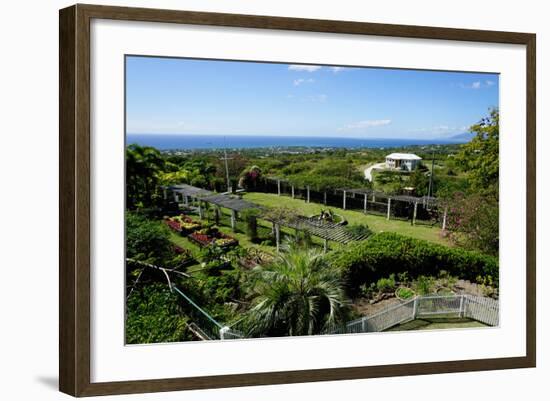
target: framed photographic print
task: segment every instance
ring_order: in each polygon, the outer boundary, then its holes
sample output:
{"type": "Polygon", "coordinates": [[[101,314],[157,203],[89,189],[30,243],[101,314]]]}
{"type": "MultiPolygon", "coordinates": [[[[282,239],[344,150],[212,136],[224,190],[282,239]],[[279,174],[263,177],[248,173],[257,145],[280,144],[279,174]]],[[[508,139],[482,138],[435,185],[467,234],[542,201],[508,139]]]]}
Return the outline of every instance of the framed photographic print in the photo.
{"type": "Polygon", "coordinates": [[[81,5],[60,10],[60,391],[76,396],[132,393],[534,367],[536,358],[535,269],[535,34],[258,16],[81,5]]]}

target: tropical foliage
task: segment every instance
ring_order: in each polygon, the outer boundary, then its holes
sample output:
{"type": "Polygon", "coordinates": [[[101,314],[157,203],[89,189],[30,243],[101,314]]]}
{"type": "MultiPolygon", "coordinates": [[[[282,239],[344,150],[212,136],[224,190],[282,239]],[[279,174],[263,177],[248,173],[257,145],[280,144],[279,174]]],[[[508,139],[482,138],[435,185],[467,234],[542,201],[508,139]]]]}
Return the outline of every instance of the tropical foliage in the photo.
{"type": "Polygon", "coordinates": [[[145,286],[138,286],[131,294],[127,300],[126,333],[126,339],[127,343],[134,344],[168,342],[191,340],[192,338],[186,328],[187,326],[188,318],[183,314],[178,302],[177,294],[172,293],[164,283],[152,283],[145,286]]]}
{"type": "Polygon", "coordinates": [[[248,314],[247,319],[250,334],[254,336],[269,336],[308,335],[322,333],[328,328],[342,322],[346,314],[346,299],[343,292],[341,279],[337,271],[330,268],[324,255],[317,249],[301,249],[291,246],[278,256],[273,262],[266,266],[259,266],[253,270],[253,293],[252,306],[248,314]]]}
{"type": "Polygon", "coordinates": [[[491,196],[498,200],[499,164],[499,113],[498,109],[492,109],[489,116],[482,119],[479,123],[474,125],[470,128],[471,132],[475,133],[475,137],[468,143],[462,146],[461,151],[456,158],[457,164],[463,168],[467,173],[470,184],[471,192],[491,196]]]}
{"type": "Polygon", "coordinates": [[[141,214],[130,212],[126,212],[126,257],[140,260],[152,263],[157,263],[161,264],[165,262],[173,256],[174,246],[170,240],[170,233],[166,226],[159,222],[148,219],[141,214]]]}

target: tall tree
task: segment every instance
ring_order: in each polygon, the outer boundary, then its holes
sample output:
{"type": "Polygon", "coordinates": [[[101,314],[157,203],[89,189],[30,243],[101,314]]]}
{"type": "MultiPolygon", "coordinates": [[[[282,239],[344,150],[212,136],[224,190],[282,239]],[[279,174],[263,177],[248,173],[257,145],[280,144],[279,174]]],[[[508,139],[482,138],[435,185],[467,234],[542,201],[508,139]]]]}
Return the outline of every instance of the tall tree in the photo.
{"type": "Polygon", "coordinates": [[[490,115],[484,118],[477,124],[473,125],[469,130],[476,135],[470,142],[462,146],[460,153],[456,157],[457,163],[463,170],[467,172],[470,183],[471,192],[491,196],[498,200],[499,164],[499,112],[497,108],[490,110],[490,115]]]}

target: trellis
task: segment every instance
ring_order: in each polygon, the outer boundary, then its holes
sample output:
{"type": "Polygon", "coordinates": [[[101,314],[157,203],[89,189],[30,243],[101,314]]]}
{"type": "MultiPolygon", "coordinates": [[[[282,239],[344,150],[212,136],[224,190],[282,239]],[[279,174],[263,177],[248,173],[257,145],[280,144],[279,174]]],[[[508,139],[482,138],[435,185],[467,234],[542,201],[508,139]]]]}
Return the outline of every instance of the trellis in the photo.
{"type": "MultiPolygon", "coordinates": [[[[345,211],[347,207],[347,198],[350,194],[354,196],[357,195],[363,196],[363,210],[366,215],[369,201],[374,203],[377,198],[386,199],[387,203],[386,216],[388,220],[391,218],[391,208],[392,202],[405,202],[414,205],[412,220],[412,225],[416,224],[418,208],[419,204],[426,208],[437,208],[440,203],[438,199],[434,197],[426,196],[419,197],[408,195],[392,195],[371,189],[367,188],[341,188],[337,190],[342,191],[342,207],[345,211]]],[[[442,228],[445,229],[446,223],[447,211],[445,207],[444,211],[442,228]]]]}
{"type": "Polygon", "coordinates": [[[203,202],[214,205],[217,218],[218,219],[221,213],[220,208],[222,207],[230,210],[231,214],[231,226],[234,231],[236,229],[237,213],[247,209],[260,209],[262,207],[251,202],[244,200],[240,197],[229,194],[219,194],[211,191],[185,184],[181,184],[168,187],[164,187],[165,195],[165,200],[167,197],[167,189],[171,190],[174,195],[174,200],[178,203],[178,194],[182,196],[183,203],[187,206],[189,205],[189,198],[194,199],[198,204],[198,208],[199,218],[204,219],[203,202]]]}
{"type": "Polygon", "coordinates": [[[324,241],[324,247],[325,253],[328,249],[328,242],[332,241],[345,244],[355,241],[360,241],[367,238],[369,234],[356,234],[350,231],[344,226],[338,223],[330,222],[313,217],[299,216],[290,218],[266,219],[275,225],[276,242],[277,250],[279,250],[280,244],[280,226],[286,227],[302,231],[313,236],[320,238],[324,241]]]}
{"type": "Polygon", "coordinates": [[[234,231],[236,229],[237,213],[241,212],[245,210],[254,209],[261,209],[261,206],[245,200],[237,196],[233,196],[228,194],[214,194],[201,198],[201,200],[211,204],[215,205],[218,216],[220,212],[219,208],[223,207],[230,210],[231,214],[231,226],[234,231]]]}
{"type": "MultiPolygon", "coordinates": [[[[386,204],[384,213],[387,219],[391,219],[391,212],[392,204],[399,202],[405,202],[413,206],[412,225],[417,224],[418,206],[420,205],[428,210],[440,207],[440,202],[436,197],[426,196],[419,197],[408,195],[392,195],[369,188],[337,188],[339,189],[321,191],[323,194],[323,204],[327,205],[327,194],[332,191],[342,193],[342,209],[348,209],[348,196],[354,197],[359,196],[363,198],[363,212],[367,214],[369,205],[376,203],[380,206],[379,200],[384,199],[386,204]]],[[[306,203],[310,203],[311,199],[311,190],[310,186],[300,187],[295,185],[291,180],[280,177],[273,176],[271,177],[264,177],[264,181],[275,183],[277,188],[276,192],[278,196],[282,196],[284,186],[290,186],[290,196],[294,199],[298,190],[305,190],[305,199],[306,203]]],[[[443,214],[442,229],[446,229],[447,211],[445,207],[443,214]]]]}
{"type": "MultiPolygon", "coordinates": [[[[264,177],[265,181],[276,183],[277,189],[277,195],[281,197],[282,191],[282,186],[285,184],[290,186],[290,194],[292,199],[296,198],[296,193],[300,186],[295,185],[292,181],[284,178],[271,176],[273,177],[264,177]]],[[[305,201],[310,204],[311,196],[311,189],[309,185],[306,185],[304,189],[306,193],[305,196],[305,201]]]]}

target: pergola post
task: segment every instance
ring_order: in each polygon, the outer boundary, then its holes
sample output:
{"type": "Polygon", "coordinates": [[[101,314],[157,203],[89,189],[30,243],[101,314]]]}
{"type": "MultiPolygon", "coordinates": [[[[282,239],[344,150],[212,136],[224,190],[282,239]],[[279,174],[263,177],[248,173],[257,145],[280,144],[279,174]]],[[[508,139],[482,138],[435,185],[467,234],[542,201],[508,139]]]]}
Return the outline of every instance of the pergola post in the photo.
{"type": "Polygon", "coordinates": [[[279,179],[277,181],[277,195],[280,196],[281,194],[281,185],[280,185],[281,183],[279,179]]]}
{"type": "Polygon", "coordinates": [[[188,206],[189,204],[189,200],[187,195],[183,195],[185,206],[188,206]]]}
{"type": "Polygon", "coordinates": [[[323,250],[325,254],[328,250],[328,239],[324,239],[323,250]]]}
{"type": "Polygon", "coordinates": [[[293,200],[295,197],[295,189],[293,183],[291,186],[291,196],[293,200]]]}
{"type": "Polygon", "coordinates": [[[372,201],[373,203],[376,202],[376,197],[374,191],[372,194],[372,201]]]}
{"type": "Polygon", "coordinates": [[[444,212],[442,226],[442,230],[445,230],[446,229],[447,219],[447,207],[445,207],[444,212]]]}
{"type": "Polygon", "coordinates": [[[327,193],[325,190],[323,193],[323,202],[325,206],[327,203],[327,193]]]}
{"type": "Polygon", "coordinates": [[[367,211],[368,199],[368,196],[365,192],[364,197],[364,212],[366,215],[367,211]]]}
{"type": "Polygon", "coordinates": [[[177,204],[178,200],[178,194],[175,192],[173,192],[173,194],[174,202],[176,202],[177,204]]]}
{"type": "Polygon", "coordinates": [[[414,205],[413,215],[412,224],[415,225],[417,216],[417,212],[418,202],[415,202],[414,205]]]}
{"type": "Polygon", "coordinates": [[[202,203],[199,199],[198,204],[199,219],[200,217],[201,221],[204,217],[203,209],[202,207],[202,203]]]}
{"type": "Polygon", "coordinates": [[[277,253],[279,253],[280,249],[280,227],[278,223],[275,223],[274,227],[275,229],[276,248],[277,253]]]}
{"type": "Polygon", "coordinates": [[[235,210],[231,210],[231,227],[233,231],[236,231],[236,227],[237,213],[235,210]]]}
{"type": "Polygon", "coordinates": [[[343,194],[343,208],[345,211],[346,207],[346,192],[344,189],[343,194]]]}
{"type": "Polygon", "coordinates": [[[166,202],[167,198],[167,191],[166,187],[163,187],[163,198],[166,202]]]}
{"type": "Polygon", "coordinates": [[[387,210],[387,220],[390,220],[391,202],[391,197],[388,197],[387,210]]]}
{"type": "Polygon", "coordinates": [[[221,212],[220,207],[217,205],[216,204],[214,211],[214,216],[215,224],[218,225],[219,225],[221,212]]]}
{"type": "Polygon", "coordinates": [[[309,184],[306,188],[307,192],[307,203],[310,203],[310,188],[309,184]]]}

